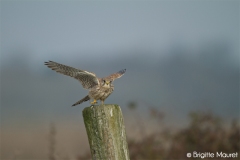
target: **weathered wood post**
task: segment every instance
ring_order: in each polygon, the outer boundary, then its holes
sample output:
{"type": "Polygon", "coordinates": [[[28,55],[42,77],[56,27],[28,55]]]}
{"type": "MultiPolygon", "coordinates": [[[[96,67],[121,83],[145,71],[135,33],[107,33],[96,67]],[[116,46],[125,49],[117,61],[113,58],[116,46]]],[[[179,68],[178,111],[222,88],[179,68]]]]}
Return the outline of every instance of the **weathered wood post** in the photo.
{"type": "Polygon", "coordinates": [[[101,105],[86,107],[83,111],[83,116],[86,129],[88,137],[91,153],[93,160],[130,160],[129,156],[128,145],[127,145],[125,129],[124,122],[121,110],[121,108],[117,105],[108,104],[110,105],[101,105]]]}

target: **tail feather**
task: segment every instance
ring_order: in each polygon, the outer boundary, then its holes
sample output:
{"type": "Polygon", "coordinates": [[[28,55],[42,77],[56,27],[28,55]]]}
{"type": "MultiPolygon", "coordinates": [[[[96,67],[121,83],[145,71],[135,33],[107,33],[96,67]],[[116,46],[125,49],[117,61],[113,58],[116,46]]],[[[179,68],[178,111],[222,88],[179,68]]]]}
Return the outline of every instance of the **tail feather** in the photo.
{"type": "Polygon", "coordinates": [[[83,102],[90,100],[90,98],[87,94],[87,96],[80,100],[71,106],[75,106],[81,104],[83,102]]]}

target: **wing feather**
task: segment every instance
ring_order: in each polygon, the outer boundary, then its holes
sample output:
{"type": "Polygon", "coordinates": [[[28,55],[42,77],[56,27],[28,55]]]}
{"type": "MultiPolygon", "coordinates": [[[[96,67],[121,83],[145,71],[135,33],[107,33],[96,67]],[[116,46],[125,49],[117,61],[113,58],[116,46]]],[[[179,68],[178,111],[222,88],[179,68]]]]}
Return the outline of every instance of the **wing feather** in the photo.
{"type": "Polygon", "coordinates": [[[121,70],[108,76],[109,77],[105,77],[105,79],[111,79],[113,81],[118,78],[119,78],[124,75],[124,74],[126,71],[126,69],[122,69],[124,70],[121,70]]]}
{"type": "Polygon", "coordinates": [[[89,89],[99,84],[99,80],[98,79],[94,73],[78,69],[68,66],[55,62],[51,61],[47,62],[45,62],[45,66],[46,65],[53,70],[54,70],[59,73],[72,77],[76,79],[82,83],[83,88],[88,89],[89,89]]]}

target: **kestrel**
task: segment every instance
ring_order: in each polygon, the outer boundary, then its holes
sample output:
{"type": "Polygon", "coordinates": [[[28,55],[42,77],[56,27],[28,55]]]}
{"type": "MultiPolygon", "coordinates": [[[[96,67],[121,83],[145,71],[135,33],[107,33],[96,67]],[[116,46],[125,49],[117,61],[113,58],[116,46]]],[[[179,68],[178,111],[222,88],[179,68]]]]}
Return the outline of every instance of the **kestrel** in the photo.
{"type": "Polygon", "coordinates": [[[89,91],[88,95],[71,106],[75,106],[91,99],[94,101],[90,103],[93,104],[97,103],[97,100],[101,100],[102,104],[104,104],[105,99],[113,92],[114,88],[113,84],[112,83],[115,79],[120,78],[126,71],[126,69],[120,70],[119,72],[112,74],[107,77],[102,78],[98,78],[94,73],[78,69],[61,64],[52,61],[46,62],[45,61],[45,65],[59,73],[69,76],[70,76],[78,80],[82,84],[83,88],[87,89],[89,91]]]}

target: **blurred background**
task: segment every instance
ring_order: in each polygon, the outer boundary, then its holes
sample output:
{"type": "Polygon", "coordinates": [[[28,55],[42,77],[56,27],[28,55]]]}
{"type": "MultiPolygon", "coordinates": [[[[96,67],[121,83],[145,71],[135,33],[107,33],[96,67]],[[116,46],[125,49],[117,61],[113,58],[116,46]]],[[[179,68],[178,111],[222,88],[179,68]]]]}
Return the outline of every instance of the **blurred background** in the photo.
{"type": "Polygon", "coordinates": [[[186,158],[186,153],[194,150],[200,152],[218,151],[222,150],[228,153],[239,151],[239,81],[239,50],[240,1],[113,1],[9,1],[1,0],[0,5],[0,25],[1,45],[0,49],[1,93],[1,159],[89,159],[89,146],[82,116],[83,108],[89,106],[88,102],[72,108],[70,106],[88,94],[77,80],[52,71],[44,65],[45,61],[51,60],[67,65],[96,73],[98,77],[103,77],[122,69],[127,69],[125,75],[114,82],[115,91],[104,103],[109,104],[117,104],[121,106],[124,115],[131,159],[147,159],[186,158]]]}

